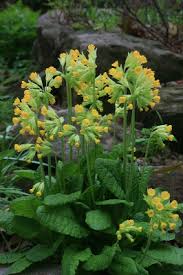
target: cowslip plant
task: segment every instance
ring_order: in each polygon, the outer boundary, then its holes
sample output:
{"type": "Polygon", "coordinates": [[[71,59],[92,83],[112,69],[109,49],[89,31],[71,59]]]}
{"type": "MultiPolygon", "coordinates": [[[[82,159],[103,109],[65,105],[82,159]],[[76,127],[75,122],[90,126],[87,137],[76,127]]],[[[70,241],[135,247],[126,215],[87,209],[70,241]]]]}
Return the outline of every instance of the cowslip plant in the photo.
{"type": "Polygon", "coordinates": [[[147,188],[152,169],[147,164],[147,158],[151,141],[154,137],[163,147],[167,141],[173,141],[174,137],[171,133],[172,125],[163,125],[152,128],[149,138],[146,142],[147,146],[143,165],[139,166],[135,156],[136,136],[135,125],[136,117],[135,110],[146,111],[153,108],[160,101],[159,90],[160,84],[152,70],[143,66],[148,60],[137,51],[129,53],[123,66],[116,60],[108,72],[97,75],[96,64],[97,51],[94,45],[89,45],[86,54],[77,50],[71,50],[67,53],[61,53],[59,57],[61,67],[59,71],[51,66],[45,70],[44,80],[35,72],[30,74],[28,82],[23,81],[21,86],[25,90],[23,99],[16,98],[14,104],[14,112],[13,123],[19,127],[19,132],[25,139],[29,137],[30,142],[22,144],[15,144],[15,150],[30,164],[36,157],[39,164],[38,170],[32,170],[18,171],[22,176],[34,182],[29,195],[12,201],[7,212],[1,211],[0,226],[9,234],[15,234],[32,241],[33,248],[17,252],[11,251],[0,255],[0,263],[12,263],[9,269],[9,274],[20,272],[34,263],[44,260],[49,257],[56,255],[62,259],[61,268],[61,275],[88,274],[110,274],[114,275],[127,274],[149,274],[151,265],[162,264],[182,265],[183,250],[164,242],[173,240],[181,225],[181,221],[177,212],[183,207],[174,200],[170,202],[170,193],[159,189],[147,188]],[[105,133],[110,132],[112,123],[116,123],[117,118],[122,118],[123,141],[107,153],[100,144],[105,133]],[[52,93],[52,89],[58,89],[62,84],[66,87],[68,110],[67,117],[60,117],[54,108],[55,98],[52,93]],[[103,100],[107,96],[110,103],[114,105],[115,113],[106,115],[103,112],[103,100]],[[81,103],[73,106],[73,95],[79,97],[81,103]],[[55,142],[60,145],[60,150],[55,149],[55,142]],[[180,255],[175,257],[175,253],[180,255]]]}

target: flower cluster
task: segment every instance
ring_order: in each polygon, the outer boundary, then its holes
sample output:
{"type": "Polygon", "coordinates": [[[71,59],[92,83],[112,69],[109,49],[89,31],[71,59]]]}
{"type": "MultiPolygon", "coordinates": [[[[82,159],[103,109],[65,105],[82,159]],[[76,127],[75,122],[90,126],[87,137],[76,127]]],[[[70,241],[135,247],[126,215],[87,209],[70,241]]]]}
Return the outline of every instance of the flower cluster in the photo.
{"type": "Polygon", "coordinates": [[[34,193],[37,197],[41,197],[44,192],[44,182],[39,182],[33,185],[33,186],[29,191],[32,195],[34,193]]]}
{"type": "Polygon", "coordinates": [[[119,225],[119,229],[116,233],[118,241],[122,239],[122,235],[124,235],[128,238],[130,242],[134,242],[134,239],[132,235],[131,234],[131,233],[136,234],[140,232],[142,232],[143,228],[137,224],[136,224],[134,220],[130,219],[132,220],[127,220],[122,223],[119,225]]]}
{"type": "MultiPolygon", "coordinates": [[[[24,96],[22,99],[16,98],[14,102],[14,116],[12,120],[14,125],[20,125],[21,127],[19,133],[22,135],[29,135],[33,136],[35,140],[45,135],[45,122],[40,120],[39,121],[39,116],[47,114],[47,109],[49,104],[55,104],[55,97],[51,94],[52,88],[59,88],[62,83],[62,78],[57,70],[53,67],[50,67],[45,70],[45,81],[46,85],[44,86],[41,77],[35,72],[30,74],[28,82],[22,81],[21,87],[26,90],[24,92],[24,96]]],[[[24,144],[20,145],[15,143],[15,150],[18,152],[22,152],[26,150],[30,150],[26,157],[27,161],[31,161],[34,157],[37,151],[39,158],[43,155],[47,155],[51,148],[46,139],[44,142],[33,144],[24,144]]]]}
{"type": "Polygon", "coordinates": [[[164,124],[166,125],[161,125],[154,127],[150,138],[154,138],[152,139],[157,141],[155,142],[157,142],[159,146],[163,148],[165,146],[164,142],[167,141],[174,141],[175,139],[174,135],[172,133],[171,135],[172,129],[172,125],[170,125],[164,124]]]}
{"type": "Polygon", "coordinates": [[[108,86],[104,89],[108,90],[109,98],[110,96],[109,103],[115,103],[116,109],[117,114],[123,114],[125,104],[128,110],[132,110],[136,105],[140,111],[147,111],[155,106],[160,101],[159,90],[160,84],[159,80],[156,80],[154,72],[151,69],[142,67],[144,66],[142,65],[148,62],[145,56],[141,55],[137,50],[133,52],[129,53],[124,65],[124,69],[117,61],[112,64],[112,67],[109,71],[109,73],[112,77],[112,79],[108,80],[108,86]]]}
{"type": "Polygon", "coordinates": [[[179,216],[176,212],[177,211],[179,206],[177,201],[175,200],[170,201],[170,196],[169,192],[166,191],[160,192],[158,190],[151,188],[150,187],[147,191],[147,195],[144,196],[144,198],[149,207],[149,208],[146,212],[148,216],[150,219],[151,230],[161,230],[162,232],[171,231],[175,231],[180,227],[181,223],[179,216]]]}

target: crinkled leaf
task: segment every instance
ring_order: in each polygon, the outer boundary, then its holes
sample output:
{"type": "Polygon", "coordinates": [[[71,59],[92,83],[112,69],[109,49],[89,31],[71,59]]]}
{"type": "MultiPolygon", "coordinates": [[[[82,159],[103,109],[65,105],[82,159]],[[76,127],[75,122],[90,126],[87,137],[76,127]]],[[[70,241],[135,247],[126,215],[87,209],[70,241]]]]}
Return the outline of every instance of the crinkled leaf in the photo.
{"type": "Polygon", "coordinates": [[[111,227],[112,226],[112,222],[111,217],[108,213],[102,210],[94,210],[87,212],[86,216],[86,220],[85,220],[89,227],[95,230],[104,230],[111,227]]]}
{"type": "Polygon", "coordinates": [[[83,268],[88,271],[98,271],[107,269],[110,266],[114,256],[115,256],[116,251],[117,247],[116,244],[112,246],[105,246],[100,254],[96,255],[91,255],[91,256],[87,261],[87,262],[83,264],[83,268]]]}
{"type": "Polygon", "coordinates": [[[12,263],[16,261],[24,256],[22,253],[18,252],[3,252],[5,253],[1,253],[0,256],[0,264],[8,264],[12,263]]]}
{"type": "Polygon", "coordinates": [[[169,245],[162,245],[158,247],[159,248],[149,250],[145,255],[159,262],[168,264],[177,265],[182,265],[183,263],[183,248],[181,248],[169,245]]]}
{"type": "Polygon", "coordinates": [[[62,262],[61,274],[64,275],[75,275],[79,264],[80,262],[84,262],[88,260],[88,259],[92,254],[90,249],[88,248],[87,248],[84,250],[80,250],[72,246],[65,249],[63,257],[62,262]]]}
{"type": "Polygon", "coordinates": [[[67,235],[69,235],[73,237],[80,238],[86,237],[88,235],[88,231],[81,225],[80,224],[73,212],[70,208],[66,206],[62,207],[49,208],[44,206],[40,206],[37,211],[37,213],[40,223],[42,224],[51,230],[67,235]]]}
{"type": "Polygon", "coordinates": [[[27,259],[28,260],[32,262],[38,262],[44,260],[49,257],[53,255],[55,253],[61,242],[61,239],[54,243],[52,247],[44,245],[39,244],[30,249],[25,255],[27,259]]]}
{"type": "Polygon", "coordinates": [[[40,199],[39,201],[35,196],[30,196],[18,198],[14,200],[10,203],[10,208],[15,215],[30,218],[35,218],[36,216],[36,212],[37,208],[41,205],[40,199]]]}
{"type": "Polygon", "coordinates": [[[119,199],[123,199],[124,197],[124,192],[121,186],[120,168],[120,164],[118,161],[109,159],[104,159],[100,158],[96,160],[95,165],[95,169],[98,176],[98,178],[104,188],[108,189],[115,197],[119,199]]]}
{"type": "Polygon", "coordinates": [[[25,258],[22,258],[18,260],[9,267],[8,270],[7,274],[15,274],[19,273],[23,271],[27,268],[33,263],[29,261],[24,257],[25,258]]]}
{"type": "Polygon", "coordinates": [[[98,201],[97,200],[96,205],[100,206],[115,205],[124,204],[129,206],[133,206],[133,203],[129,202],[125,200],[115,199],[108,199],[110,200],[98,201]]]}
{"type": "Polygon", "coordinates": [[[77,192],[76,192],[69,194],[63,194],[59,193],[54,195],[50,195],[45,198],[44,200],[44,204],[50,206],[60,206],[68,204],[78,200],[80,198],[81,192],[79,191],[77,192]]]}
{"type": "Polygon", "coordinates": [[[4,210],[0,210],[0,227],[4,229],[9,232],[12,232],[12,223],[14,216],[14,214],[12,212],[4,210]]]}
{"type": "Polygon", "coordinates": [[[136,263],[132,258],[121,255],[116,255],[110,267],[110,273],[112,274],[119,275],[123,274],[128,275],[139,275],[139,274],[136,263]]]}

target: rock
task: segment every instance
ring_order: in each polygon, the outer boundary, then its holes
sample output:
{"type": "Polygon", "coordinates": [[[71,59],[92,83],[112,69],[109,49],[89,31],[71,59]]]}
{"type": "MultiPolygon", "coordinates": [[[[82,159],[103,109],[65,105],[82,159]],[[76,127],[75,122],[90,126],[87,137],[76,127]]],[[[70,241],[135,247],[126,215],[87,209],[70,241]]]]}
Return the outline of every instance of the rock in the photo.
{"type": "Polygon", "coordinates": [[[73,48],[77,48],[81,50],[85,50],[88,44],[95,44],[98,49],[98,67],[99,71],[108,70],[112,62],[117,59],[123,62],[128,53],[129,52],[136,49],[146,55],[149,61],[148,66],[152,67],[156,72],[161,81],[164,82],[180,79],[183,77],[183,56],[170,51],[159,42],[127,35],[119,31],[115,32],[100,32],[95,31],[91,32],[82,31],[74,31],[69,25],[62,12],[58,11],[53,11],[45,14],[40,17],[38,23],[38,37],[34,45],[34,55],[39,64],[42,69],[50,65],[55,65],[60,52],[73,48]]]}

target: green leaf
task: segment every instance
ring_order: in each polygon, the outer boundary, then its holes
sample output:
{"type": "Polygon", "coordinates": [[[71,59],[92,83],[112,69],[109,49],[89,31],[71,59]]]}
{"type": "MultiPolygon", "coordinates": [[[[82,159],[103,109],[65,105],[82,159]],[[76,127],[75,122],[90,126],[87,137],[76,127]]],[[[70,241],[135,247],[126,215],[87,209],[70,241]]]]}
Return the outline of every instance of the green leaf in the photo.
{"type": "Polygon", "coordinates": [[[12,222],[12,227],[14,232],[18,235],[23,238],[30,239],[35,238],[39,233],[41,229],[40,224],[36,221],[32,219],[27,218],[25,217],[15,216],[12,222]]]}
{"type": "Polygon", "coordinates": [[[12,223],[14,216],[14,214],[12,212],[4,210],[0,210],[0,227],[4,229],[9,232],[13,231],[12,230],[12,223]]]}
{"type": "Polygon", "coordinates": [[[14,200],[10,203],[10,208],[15,215],[20,216],[26,217],[29,218],[35,218],[36,216],[36,212],[37,208],[41,205],[41,201],[39,200],[34,196],[31,195],[26,197],[21,197],[14,200]]]}
{"type": "Polygon", "coordinates": [[[81,225],[80,224],[76,218],[73,212],[70,208],[66,206],[62,207],[49,208],[44,206],[40,206],[37,211],[37,214],[41,224],[42,224],[51,230],[67,235],[69,235],[73,237],[80,238],[86,237],[88,235],[88,231],[81,225]]]}
{"type": "Polygon", "coordinates": [[[18,252],[3,252],[5,253],[0,253],[0,264],[8,264],[12,263],[16,261],[24,256],[22,253],[18,252]]]}
{"type": "Polygon", "coordinates": [[[80,262],[84,262],[88,260],[88,259],[92,254],[90,249],[88,248],[87,248],[84,250],[79,250],[76,248],[72,246],[65,249],[63,257],[62,262],[61,274],[64,275],[75,275],[80,262]]]}
{"type": "Polygon", "coordinates": [[[27,260],[31,261],[32,262],[37,262],[42,261],[51,256],[55,253],[60,244],[62,240],[61,239],[57,241],[56,241],[52,247],[44,245],[39,244],[35,246],[31,249],[25,254],[27,260]]]}
{"type": "Polygon", "coordinates": [[[80,198],[81,192],[79,191],[77,192],[76,192],[69,194],[63,194],[59,193],[54,195],[50,195],[45,198],[44,200],[44,204],[50,206],[60,206],[68,204],[78,200],[80,198]]]}
{"type": "Polygon", "coordinates": [[[100,158],[96,160],[95,165],[95,169],[98,176],[98,178],[104,188],[108,189],[115,197],[119,199],[123,199],[124,197],[124,192],[121,186],[120,187],[121,182],[120,171],[120,165],[119,161],[108,159],[104,159],[100,158]]]}
{"type": "Polygon", "coordinates": [[[108,199],[110,200],[98,201],[97,200],[96,205],[101,206],[115,205],[124,204],[128,206],[133,206],[133,203],[129,202],[125,200],[115,199],[108,199]]]}
{"type": "Polygon", "coordinates": [[[116,247],[116,244],[112,246],[105,246],[100,254],[96,255],[91,255],[91,257],[86,261],[88,262],[84,263],[83,268],[88,271],[98,271],[107,269],[110,266],[114,256],[115,256],[117,245],[116,247]]]}
{"type": "Polygon", "coordinates": [[[19,273],[23,271],[31,265],[32,263],[29,261],[24,257],[25,258],[22,258],[18,260],[9,267],[7,274],[15,274],[19,273]]]}
{"type": "Polygon", "coordinates": [[[174,246],[168,245],[162,245],[158,248],[149,250],[145,255],[159,262],[168,264],[177,265],[182,265],[183,263],[183,248],[179,248],[174,246]]]}
{"type": "Polygon", "coordinates": [[[112,225],[112,221],[110,215],[102,210],[94,210],[87,212],[86,216],[86,220],[85,220],[87,224],[88,224],[90,228],[100,231],[100,230],[104,230],[111,227],[112,225]]]}
{"type": "Polygon", "coordinates": [[[35,179],[38,175],[38,173],[36,171],[32,170],[15,170],[14,173],[21,178],[24,178],[34,181],[35,179]]]}
{"type": "Polygon", "coordinates": [[[119,255],[116,255],[111,265],[110,269],[110,273],[112,274],[119,275],[123,274],[128,275],[139,275],[139,273],[135,262],[132,258],[123,256],[124,255],[119,255]]]}

